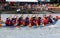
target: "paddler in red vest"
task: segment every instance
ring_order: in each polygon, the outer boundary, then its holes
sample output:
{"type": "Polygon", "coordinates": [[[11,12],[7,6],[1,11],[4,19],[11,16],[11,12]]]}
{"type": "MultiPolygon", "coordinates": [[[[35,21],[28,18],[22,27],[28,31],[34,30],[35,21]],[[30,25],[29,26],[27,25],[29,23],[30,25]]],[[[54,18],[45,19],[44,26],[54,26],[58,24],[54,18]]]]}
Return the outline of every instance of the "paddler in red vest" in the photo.
{"type": "Polygon", "coordinates": [[[39,24],[38,16],[39,15],[35,16],[36,18],[35,17],[36,21],[36,26],[38,27],[39,26],[38,22],[39,24]]]}
{"type": "Polygon", "coordinates": [[[48,19],[44,18],[42,20],[42,26],[46,26],[44,25],[48,24],[48,19]]]}
{"type": "Polygon", "coordinates": [[[29,16],[29,27],[32,27],[33,25],[33,14],[30,18],[29,16]]]}

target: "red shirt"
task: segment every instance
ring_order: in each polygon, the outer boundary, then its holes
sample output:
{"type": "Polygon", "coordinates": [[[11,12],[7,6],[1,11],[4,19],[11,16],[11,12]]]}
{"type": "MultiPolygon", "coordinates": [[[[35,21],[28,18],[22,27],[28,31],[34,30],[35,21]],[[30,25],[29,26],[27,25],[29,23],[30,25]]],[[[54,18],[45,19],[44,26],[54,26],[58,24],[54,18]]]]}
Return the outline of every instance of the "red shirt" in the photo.
{"type": "Polygon", "coordinates": [[[32,26],[33,24],[33,20],[34,19],[30,18],[29,23],[31,23],[32,26]]]}
{"type": "Polygon", "coordinates": [[[43,19],[43,23],[46,24],[48,23],[48,20],[47,19],[43,19]]]}
{"type": "Polygon", "coordinates": [[[10,23],[7,19],[5,23],[6,24],[10,24],[10,23]]]}

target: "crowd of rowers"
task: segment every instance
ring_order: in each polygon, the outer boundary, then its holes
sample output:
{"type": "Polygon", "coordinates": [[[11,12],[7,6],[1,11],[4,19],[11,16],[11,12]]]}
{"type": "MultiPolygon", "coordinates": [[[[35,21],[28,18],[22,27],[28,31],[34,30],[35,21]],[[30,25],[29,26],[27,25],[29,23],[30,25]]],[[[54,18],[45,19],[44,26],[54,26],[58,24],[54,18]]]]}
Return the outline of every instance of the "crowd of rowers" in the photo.
{"type": "MultiPolygon", "coordinates": [[[[45,15],[42,16],[44,17],[38,17],[38,15],[35,15],[33,18],[33,14],[30,18],[28,14],[26,18],[23,17],[25,16],[21,15],[18,19],[18,17],[19,16],[15,15],[17,17],[9,18],[11,17],[6,18],[5,22],[4,22],[7,27],[13,26],[16,27],[29,26],[29,27],[36,26],[36,27],[40,26],[40,25],[44,27],[45,26],[51,24],[53,24],[57,23],[57,22],[60,18],[59,16],[55,16],[54,18],[51,14],[47,16],[45,15]]],[[[1,19],[0,18],[0,20],[1,20],[1,19]]],[[[1,25],[1,24],[0,23],[0,25],[1,25]]]]}

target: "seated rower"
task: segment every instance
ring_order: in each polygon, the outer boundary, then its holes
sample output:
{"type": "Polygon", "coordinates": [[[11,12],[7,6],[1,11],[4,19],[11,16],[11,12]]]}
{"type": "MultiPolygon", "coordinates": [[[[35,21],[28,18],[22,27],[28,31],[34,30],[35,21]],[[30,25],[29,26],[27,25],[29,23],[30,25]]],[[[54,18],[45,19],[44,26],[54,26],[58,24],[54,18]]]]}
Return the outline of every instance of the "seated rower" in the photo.
{"type": "Polygon", "coordinates": [[[0,18],[0,28],[2,25],[3,21],[1,20],[1,16],[0,18]]]}

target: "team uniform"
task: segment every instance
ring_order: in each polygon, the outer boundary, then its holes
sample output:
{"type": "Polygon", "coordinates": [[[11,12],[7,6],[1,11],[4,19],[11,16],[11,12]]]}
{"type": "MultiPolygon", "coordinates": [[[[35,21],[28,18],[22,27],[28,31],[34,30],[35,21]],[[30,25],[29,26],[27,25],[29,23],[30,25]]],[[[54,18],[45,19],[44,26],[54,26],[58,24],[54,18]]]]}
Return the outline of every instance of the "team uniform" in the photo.
{"type": "Polygon", "coordinates": [[[48,20],[48,24],[53,24],[53,22],[51,18],[49,16],[48,20]]]}
{"type": "Polygon", "coordinates": [[[21,16],[18,20],[18,25],[16,26],[21,26],[23,24],[22,20],[23,20],[21,16]]]}
{"type": "Polygon", "coordinates": [[[29,21],[29,27],[32,27],[33,25],[33,18],[30,18],[29,21]]]}
{"type": "Polygon", "coordinates": [[[26,26],[29,25],[29,19],[30,18],[26,17],[25,22],[26,26]]]}
{"type": "Polygon", "coordinates": [[[35,18],[34,16],[32,21],[34,22],[32,22],[35,27],[36,25],[36,16],[35,18]]]}
{"type": "Polygon", "coordinates": [[[37,28],[39,25],[39,21],[40,20],[36,19],[36,24],[37,28]]]}
{"type": "Polygon", "coordinates": [[[42,18],[42,26],[43,26],[48,24],[48,19],[44,18],[43,20],[42,18]]]}
{"type": "Polygon", "coordinates": [[[5,22],[6,26],[10,26],[10,22],[9,24],[10,19],[8,17],[5,22]]]}
{"type": "Polygon", "coordinates": [[[38,17],[38,25],[41,25],[41,17],[38,17]]]}
{"type": "Polygon", "coordinates": [[[11,25],[12,23],[12,26],[17,26],[15,25],[16,23],[16,18],[12,18],[11,22],[12,21],[11,25]]]}
{"type": "Polygon", "coordinates": [[[22,21],[22,25],[25,26],[27,26],[24,18],[22,21]]]}

